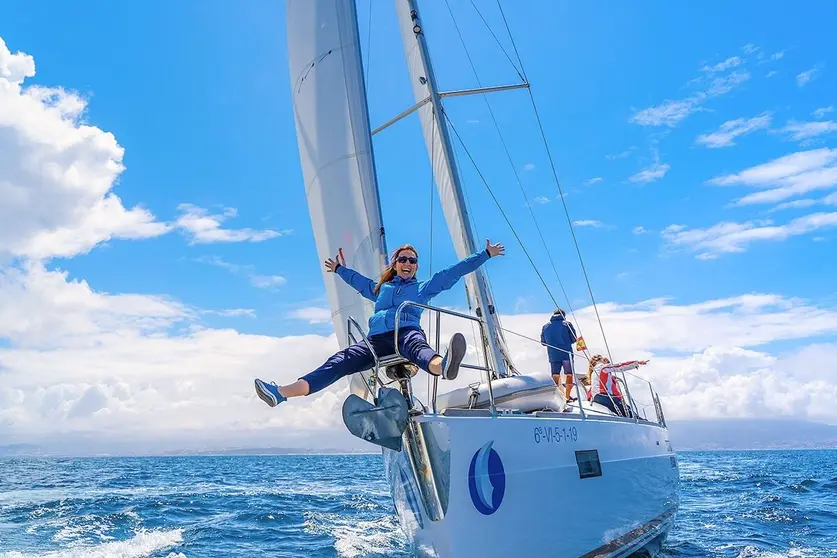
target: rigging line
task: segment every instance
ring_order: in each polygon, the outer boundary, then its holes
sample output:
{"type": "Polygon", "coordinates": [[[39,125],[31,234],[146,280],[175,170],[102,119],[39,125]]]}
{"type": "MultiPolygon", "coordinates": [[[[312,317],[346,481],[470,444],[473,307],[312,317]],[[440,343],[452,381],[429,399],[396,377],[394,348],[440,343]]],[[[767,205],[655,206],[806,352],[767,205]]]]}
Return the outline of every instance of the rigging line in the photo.
{"type": "MultiPolygon", "coordinates": [[[[613,360],[603,325],[597,306],[587,272],[583,260],[564,196],[560,183],[541,119],[534,97],[531,87],[527,88],[543,141],[549,160],[552,173],[556,183],[567,220],[576,250],[585,279],[603,339],[608,354],[609,360],[613,360]]],[[[498,8],[500,12],[515,53],[518,59],[521,70],[525,75],[525,69],[502,7],[500,0],[497,0],[498,8]]]]}
{"type": "MultiPolygon", "coordinates": [[[[469,0],[472,6],[504,54],[522,81],[526,81],[524,73],[522,71],[522,67],[519,69],[512,59],[503,45],[476,5],[473,0],[469,0]]],[[[448,3],[448,8],[450,12],[450,6],[448,3]]],[[[453,14],[451,11],[451,15],[453,18],[453,14]]]]}
{"type": "MultiPolygon", "coordinates": [[[[538,122],[541,133],[549,158],[552,172],[559,190],[563,207],[567,216],[568,221],[576,249],[590,294],[596,316],[610,360],[613,360],[595,300],[593,296],[588,276],[582,260],[576,237],[570,220],[563,193],[558,179],[553,160],[551,155],[531,88],[527,88],[538,122]]],[[[503,20],[506,31],[523,74],[524,81],[528,83],[528,78],[526,75],[525,68],[502,6],[501,0],[497,0],[497,6],[503,20]]],[[[556,276],[566,299],[572,316],[578,328],[579,337],[583,337],[579,322],[576,318],[565,289],[556,270],[556,276]]]]}
{"type": "MultiPolygon", "coordinates": [[[[583,334],[568,295],[558,272],[555,264],[544,238],[543,234],[524,189],[518,172],[515,166],[509,149],[501,131],[493,110],[486,95],[482,94],[483,101],[484,100],[507,157],[514,173],[517,183],[536,228],[545,251],[565,299],[573,320],[578,328],[579,333],[583,338],[583,334]]],[[[478,87],[482,87],[478,74],[462,34],[447,0],[446,1],[450,14],[468,60],[477,82],[478,87]]],[[[554,305],[557,307],[558,303],[547,286],[547,291],[554,305]]]]}
{"type": "MultiPolygon", "coordinates": [[[[480,170],[470,152],[465,145],[461,137],[446,112],[443,112],[444,115],[466,154],[471,162],[498,208],[500,212],[528,259],[538,277],[551,297],[551,293],[543,277],[534,262],[532,258],[511,222],[502,207],[483,174],[480,170]]],[[[553,298],[553,303],[557,304],[553,298]]]]}
{"type": "Polygon", "coordinates": [[[556,183],[575,247],[588,289],[607,352],[610,360],[613,360],[603,325],[597,306],[587,271],[583,259],[580,248],[572,223],[564,196],[563,190],[560,183],[544,129],[543,125],[531,88],[528,88],[529,94],[547,155],[549,160],[552,173],[556,183]]]}
{"type": "Polygon", "coordinates": [[[511,42],[514,51],[520,65],[520,71],[522,72],[524,81],[528,83],[528,79],[526,77],[525,69],[523,65],[521,56],[520,55],[515,42],[502,7],[500,0],[497,0],[497,4],[503,20],[506,30],[511,42]]]}

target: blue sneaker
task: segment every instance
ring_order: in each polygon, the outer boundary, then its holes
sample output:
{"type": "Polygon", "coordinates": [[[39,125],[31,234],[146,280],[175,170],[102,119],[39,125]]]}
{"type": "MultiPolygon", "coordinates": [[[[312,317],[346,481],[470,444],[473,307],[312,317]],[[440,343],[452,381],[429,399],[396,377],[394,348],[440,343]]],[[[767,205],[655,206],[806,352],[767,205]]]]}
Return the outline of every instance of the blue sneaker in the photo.
{"type": "Polygon", "coordinates": [[[257,395],[266,403],[271,407],[275,407],[280,403],[286,401],[287,398],[285,397],[279,392],[278,387],[275,382],[267,383],[257,378],[254,382],[257,395]]]}
{"type": "Polygon", "coordinates": [[[460,365],[466,353],[467,344],[463,334],[459,333],[455,333],[452,337],[449,343],[448,348],[442,362],[442,379],[453,380],[457,377],[460,365]]]}

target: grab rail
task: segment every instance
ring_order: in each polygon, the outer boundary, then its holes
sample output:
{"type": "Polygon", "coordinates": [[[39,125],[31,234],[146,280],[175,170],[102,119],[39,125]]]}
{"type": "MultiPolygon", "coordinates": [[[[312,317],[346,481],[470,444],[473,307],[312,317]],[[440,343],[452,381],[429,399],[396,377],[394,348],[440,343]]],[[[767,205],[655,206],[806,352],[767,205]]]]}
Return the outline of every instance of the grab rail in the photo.
{"type": "Polygon", "coordinates": [[[358,343],[352,332],[352,326],[360,333],[362,341],[370,351],[374,360],[374,366],[371,377],[368,381],[363,373],[359,372],[364,381],[366,388],[373,400],[375,400],[375,394],[372,390],[376,383],[383,385],[377,377],[377,371],[380,365],[380,360],[375,351],[367,336],[357,321],[350,315],[347,321],[347,335],[349,343],[358,343]]]}
{"type": "MultiPolygon", "coordinates": [[[[481,338],[485,338],[485,326],[483,322],[480,318],[454,311],[426,305],[411,301],[406,301],[401,303],[396,311],[395,320],[395,330],[394,332],[396,341],[395,346],[396,355],[401,356],[398,347],[398,333],[400,325],[401,314],[409,305],[436,313],[436,345],[435,349],[438,353],[440,342],[440,327],[441,314],[444,314],[476,322],[480,328],[481,338]]],[[[485,366],[481,366],[462,364],[461,367],[471,369],[486,371],[486,380],[489,399],[489,406],[492,416],[496,416],[496,408],[492,385],[492,371],[488,365],[487,355],[485,355],[486,362],[485,366]]],[[[431,402],[431,407],[434,414],[437,413],[437,404],[436,400],[438,381],[438,376],[434,375],[431,402]]]]}

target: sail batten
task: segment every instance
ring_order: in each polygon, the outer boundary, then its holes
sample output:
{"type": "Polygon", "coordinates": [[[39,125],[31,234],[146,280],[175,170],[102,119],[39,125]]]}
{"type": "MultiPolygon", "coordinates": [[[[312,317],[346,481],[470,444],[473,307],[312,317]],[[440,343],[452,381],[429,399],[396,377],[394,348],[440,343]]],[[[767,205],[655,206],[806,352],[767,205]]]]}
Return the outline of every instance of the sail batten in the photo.
{"type": "MultiPolygon", "coordinates": [[[[297,141],[309,214],[319,259],[335,258],[341,249],[347,265],[372,279],[378,276],[386,261],[386,246],[376,177],[355,4],[354,0],[288,0],[286,4],[288,58],[297,141]]],[[[348,345],[348,321],[351,316],[365,327],[372,310],[372,305],[338,277],[322,270],[334,329],[340,348],[348,345]]],[[[361,380],[355,375],[350,379],[351,391],[363,397],[367,394],[361,380]]]]}

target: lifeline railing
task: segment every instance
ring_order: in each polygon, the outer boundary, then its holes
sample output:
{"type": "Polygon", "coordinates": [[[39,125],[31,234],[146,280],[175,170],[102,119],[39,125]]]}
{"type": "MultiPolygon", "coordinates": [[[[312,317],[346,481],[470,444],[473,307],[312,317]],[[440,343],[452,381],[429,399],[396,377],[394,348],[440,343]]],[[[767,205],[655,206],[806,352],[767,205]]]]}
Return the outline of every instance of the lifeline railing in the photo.
{"type": "MultiPolygon", "coordinates": [[[[411,306],[434,312],[436,317],[436,345],[434,349],[438,354],[440,343],[441,331],[440,327],[441,315],[444,314],[476,322],[480,328],[480,339],[485,339],[485,325],[480,318],[450,310],[426,305],[410,301],[405,301],[398,308],[396,312],[394,333],[396,341],[395,346],[396,355],[401,357],[397,342],[402,310],[411,306]]],[[[460,368],[484,371],[489,399],[489,406],[492,416],[496,416],[496,408],[492,385],[492,371],[489,366],[487,352],[483,351],[485,365],[481,366],[462,363],[460,368]]],[[[439,377],[434,375],[432,381],[431,407],[434,414],[437,413],[437,393],[439,377]]]]}
{"type": "MultiPolygon", "coordinates": [[[[397,340],[401,321],[401,315],[405,308],[411,306],[423,309],[435,313],[436,321],[435,350],[438,354],[441,341],[441,334],[440,323],[442,314],[460,318],[475,322],[479,325],[481,336],[484,340],[485,326],[481,319],[477,317],[446,309],[431,306],[405,300],[396,310],[394,336],[396,341],[394,354],[382,358],[378,356],[363,329],[353,317],[349,317],[347,323],[347,335],[349,343],[358,343],[357,339],[352,332],[353,327],[360,333],[361,339],[373,356],[374,364],[373,373],[369,379],[361,372],[366,389],[374,399],[373,389],[377,383],[380,387],[385,387],[378,377],[378,372],[381,368],[410,362],[400,354],[397,340]]],[[[492,371],[488,365],[487,355],[483,352],[485,365],[481,366],[464,363],[460,364],[460,368],[479,370],[484,371],[489,399],[489,406],[492,416],[496,416],[496,408],[493,390],[491,385],[492,371]]],[[[432,383],[431,406],[433,413],[437,413],[438,376],[432,375],[432,383]]]]}
{"type": "MultiPolygon", "coordinates": [[[[395,353],[382,357],[378,356],[363,329],[353,317],[348,318],[348,339],[351,344],[358,342],[352,331],[353,327],[360,333],[361,339],[373,356],[374,366],[370,379],[361,373],[366,388],[372,397],[376,397],[373,389],[377,383],[381,387],[386,386],[378,377],[378,371],[382,368],[411,362],[400,354],[397,341],[401,322],[401,314],[406,308],[411,306],[432,312],[435,316],[435,350],[438,354],[441,341],[441,315],[443,314],[475,322],[480,326],[480,339],[485,339],[485,325],[480,318],[459,312],[405,300],[396,310],[394,335],[395,339],[395,353]]],[[[631,413],[627,418],[631,418],[636,422],[643,420],[651,422],[646,411],[647,407],[653,407],[657,424],[665,427],[665,419],[659,397],[649,381],[630,373],[620,372],[617,378],[624,388],[624,402],[631,413]],[[634,398],[627,381],[627,375],[646,384],[651,396],[651,403],[641,403],[634,398]]],[[[489,400],[489,407],[492,417],[497,415],[496,405],[492,386],[493,372],[489,366],[487,353],[483,351],[484,366],[461,363],[460,368],[484,371],[489,400]]],[[[592,410],[585,410],[581,404],[585,390],[573,368],[573,382],[577,390],[580,414],[584,420],[592,410]]],[[[432,375],[431,409],[435,415],[437,411],[438,376],[432,375]]],[[[547,347],[552,346],[504,328],[503,330],[547,347]]],[[[412,383],[408,380],[406,383],[412,399],[412,383]]],[[[589,360],[584,354],[572,353],[573,355],[589,360]]]]}

